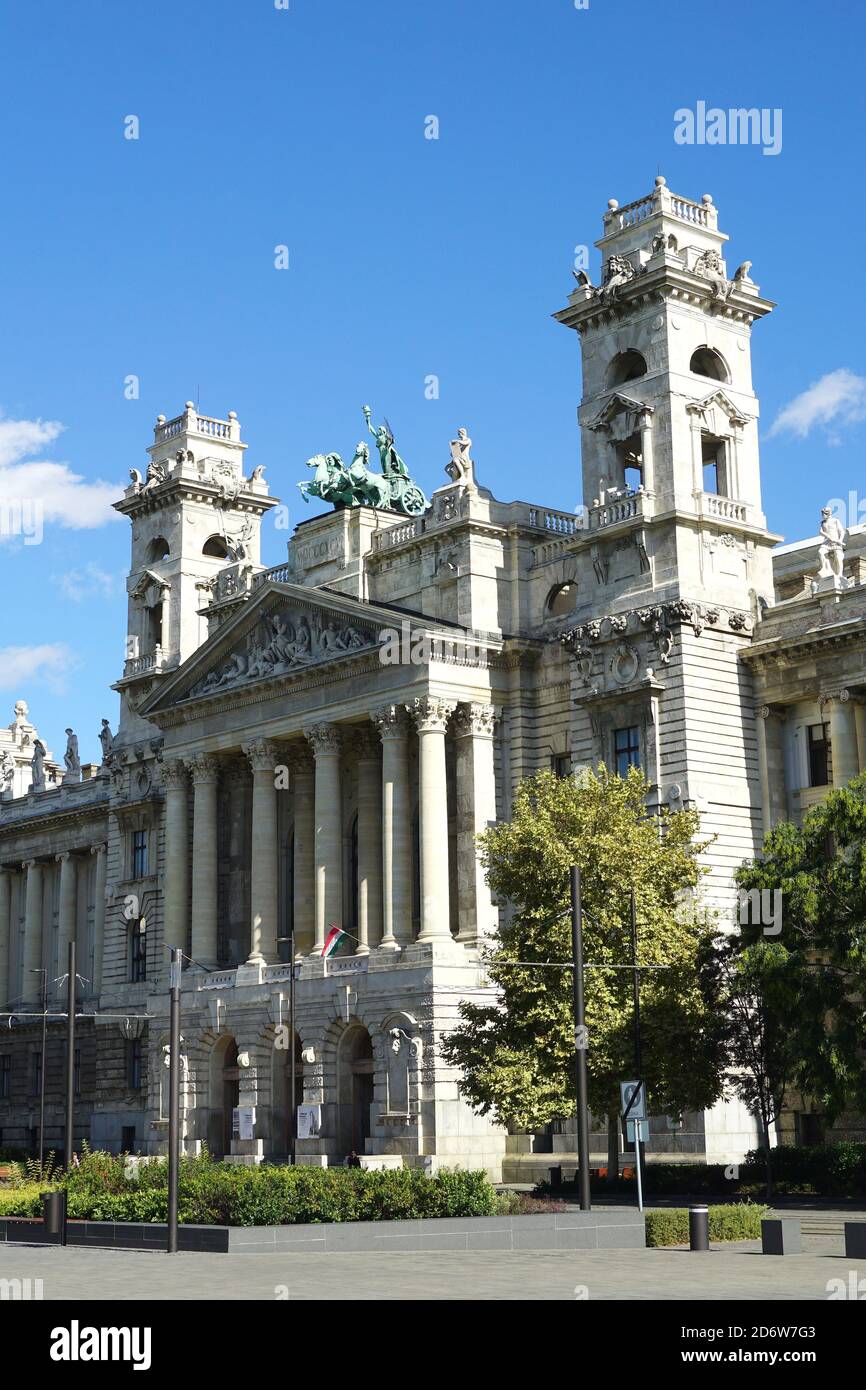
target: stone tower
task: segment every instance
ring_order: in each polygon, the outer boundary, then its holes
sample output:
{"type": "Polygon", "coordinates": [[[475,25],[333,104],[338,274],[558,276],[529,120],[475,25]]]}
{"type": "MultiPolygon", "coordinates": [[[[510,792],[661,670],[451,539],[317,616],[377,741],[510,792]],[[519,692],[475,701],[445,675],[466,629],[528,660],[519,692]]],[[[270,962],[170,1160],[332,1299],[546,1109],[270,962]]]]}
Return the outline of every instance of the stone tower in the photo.
{"type": "Polygon", "coordinates": [[[203,614],[219,572],[233,566],[239,588],[260,565],[260,524],[264,512],[276,505],[259,468],[246,478],[239,422],[233,410],[225,420],[201,415],[189,401],[183,414],[171,420],[158,416],[145,479],[131,469],[132,482],[115,508],[132,521],[131,562],[128,580],[128,636],[123,675],[114,688],[121,694],[120,733],[135,736],[151,728],[135,712],[165,675],[177,668],[207,638],[207,622],[203,614]]]}
{"type": "Polygon", "coordinates": [[[558,320],[580,334],[584,392],[579,410],[585,512],[575,559],[575,606],[566,640],[573,656],[573,745],[578,761],[643,765],[662,804],[699,807],[706,830],[720,833],[720,846],[709,853],[708,899],[729,912],[732,868],[754,851],[760,832],[760,783],[749,678],[738,658],[763,603],[772,599],[771,547],[780,539],[768,533],[761,503],[756,397],[752,386],[750,338],[752,324],[773,309],[749,276],[749,261],[730,274],[724,256],[726,240],[710,195],[697,202],[673,195],[660,176],[651,195],[621,207],[612,199],[604,216],[602,284],[596,289],[583,272],[558,320]]]}

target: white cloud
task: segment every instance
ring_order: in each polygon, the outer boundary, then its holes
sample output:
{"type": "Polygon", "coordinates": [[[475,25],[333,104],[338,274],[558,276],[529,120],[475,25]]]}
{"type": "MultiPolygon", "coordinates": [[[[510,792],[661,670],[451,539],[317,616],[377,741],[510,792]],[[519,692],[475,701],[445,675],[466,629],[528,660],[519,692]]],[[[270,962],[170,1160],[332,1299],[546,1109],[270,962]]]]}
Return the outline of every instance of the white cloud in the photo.
{"type": "Polygon", "coordinates": [[[12,646],[0,649],[0,689],[13,690],[17,693],[33,684],[45,684],[56,694],[66,693],[69,674],[80,664],[80,660],[65,642],[32,646],[12,646]]]}
{"type": "Polygon", "coordinates": [[[83,568],[73,569],[61,574],[52,574],[51,581],[67,599],[77,602],[93,597],[110,598],[124,590],[124,577],[120,572],[114,573],[103,570],[93,562],[88,562],[83,568]]]}
{"type": "MultiPolygon", "coordinates": [[[[102,481],[88,482],[66,463],[40,460],[24,461],[44,446],[53,443],[65,427],[61,423],[54,421],[0,419],[0,506],[8,516],[20,515],[23,506],[28,512],[37,506],[42,519],[72,529],[91,529],[120,518],[111,508],[111,503],[122,494],[122,486],[102,481]]],[[[14,534],[16,529],[10,525],[5,531],[14,534]]],[[[4,538],[4,528],[0,528],[0,539],[4,538]]]]}
{"type": "MultiPolygon", "coordinates": [[[[866,418],[866,379],[845,368],[841,368],[826,374],[781,409],[769,432],[770,437],[785,432],[789,432],[804,439],[815,426],[833,423],[836,427],[851,424],[866,418]]],[[[829,441],[836,446],[841,441],[835,429],[829,441]]]]}

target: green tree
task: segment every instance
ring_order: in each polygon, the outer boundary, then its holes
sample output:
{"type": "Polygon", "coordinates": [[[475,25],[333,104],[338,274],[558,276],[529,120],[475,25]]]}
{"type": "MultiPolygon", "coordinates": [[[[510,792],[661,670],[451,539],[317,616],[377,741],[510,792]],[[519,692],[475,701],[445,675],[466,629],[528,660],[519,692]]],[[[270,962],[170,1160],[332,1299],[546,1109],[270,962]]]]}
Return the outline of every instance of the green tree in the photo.
{"type": "Polygon", "coordinates": [[[846,1109],[866,1110],[866,1054],[863,1047],[866,988],[866,774],[861,774],[845,787],[832,791],[823,803],[808,812],[801,827],[782,822],[765,839],[761,855],[738,870],[736,883],[749,898],[739,933],[740,950],[753,960],[755,945],[773,942],[775,951],[764,956],[771,992],[765,1008],[778,1030],[786,1033],[790,1050],[790,1082],[813,1100],[831,1123],[846,1109]],[[773,893],[781,910],[778,916],[773,909],[773,893]],[[761,896],[769,911],[759,911],[761,896]]]}
{"type": "Polygon", "coordinates": [[[446,1058],[463,1069],[462,1091],[474,1108],[525,1130],[574,1113],[576,1091],[571,970],[554,968],[571,962],[569,871],[572,863],[581,867],[585,946],[590,1110],[614,1124],[619,1108],[619,1082],[634,1074],[632,971],[622,967],[631,964],[630,890],[636,893],[640,965],[641,973],[643,1068],[651,1111],[671,1114],[712,1105],[723,1092],[723,1023],[714,1004],[718,984],[712,930],[692,904],[702,872],[698,857],[709,841],[699,839],[699,815],[690,811],[647,813],[648,781],[636,768],[622,779],[601,767],[576,779],[560,779],[546,771],[520,784],[510,822],[488,829],[478,840],[493,896],[512,905],[513,913],[488,952],[487,969],[499,995],[495,1003],[462,1003],[459,1024],[442,1045],[446,1058]]]}

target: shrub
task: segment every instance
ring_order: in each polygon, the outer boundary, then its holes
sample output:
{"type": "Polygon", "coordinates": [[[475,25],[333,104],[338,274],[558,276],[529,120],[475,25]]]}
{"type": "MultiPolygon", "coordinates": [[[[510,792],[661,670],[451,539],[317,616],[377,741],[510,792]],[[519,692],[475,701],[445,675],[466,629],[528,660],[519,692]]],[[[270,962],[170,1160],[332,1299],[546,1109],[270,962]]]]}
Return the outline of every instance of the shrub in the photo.
{"type": "MultiPolygon", "coordinates": [[[[430,1178],[420,1170],[405,1169],[376,1172],[359,1169],[264,1166],[253,1168],[217,1163],[207,1155],[182,1159],[179,1175],[179,1220],[186,1224],[271,1225],[487,1215],[497,1212],[496,1192],[484,1173],[444,1170],[430,1178]]],[[[135,1176],[126,1176],[124,1159],[107,1154],[86,1152],[78,1165],[54,1180],[67,1188],[70,1218],[117,1221],[162,1222],[167,1219],[167,1164],[157,1163],[142,1166],[135,1176]]],[[[3,1201],[6,1214],[41,1215],[39,1192],[49,1185],[44,1181],[10,1190],[3,1201]]]]}
{"type": "MultiPolygon", "coordinates": [[[[709,1236],[711,1242],[761,1239],[761,1219],[766,1215],[768,1207],[748,1203],[709,1206],[709,1236]]],[[[689,1214],[687,1208],[655,1208],[646,1211],[646,1243],[648,1247],[654,1247],[689,1244],[689,1214]]]]}

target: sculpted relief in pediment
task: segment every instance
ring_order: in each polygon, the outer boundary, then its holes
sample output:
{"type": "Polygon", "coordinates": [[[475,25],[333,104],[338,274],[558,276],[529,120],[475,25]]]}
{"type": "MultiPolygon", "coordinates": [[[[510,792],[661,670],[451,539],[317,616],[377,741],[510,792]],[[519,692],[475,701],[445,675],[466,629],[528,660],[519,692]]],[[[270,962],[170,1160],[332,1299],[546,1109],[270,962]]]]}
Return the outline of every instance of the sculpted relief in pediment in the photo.
{"type": "Polygon", "coordinates": [[[297,608],[286,608],[262,618],[246,637],[245,642],[195,684],[188,692],[188,699],[241,685],[249,681],[298,672],[306,667],[322,663],[378,645],[378,634],[371,628],[350,624],[338,615],[312,612],[297,608]]]}

